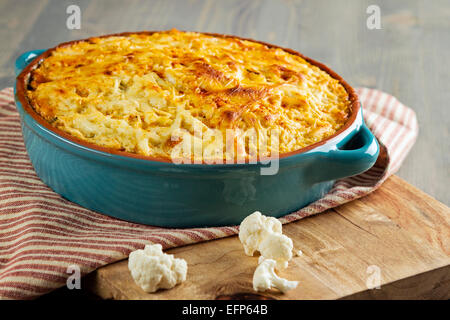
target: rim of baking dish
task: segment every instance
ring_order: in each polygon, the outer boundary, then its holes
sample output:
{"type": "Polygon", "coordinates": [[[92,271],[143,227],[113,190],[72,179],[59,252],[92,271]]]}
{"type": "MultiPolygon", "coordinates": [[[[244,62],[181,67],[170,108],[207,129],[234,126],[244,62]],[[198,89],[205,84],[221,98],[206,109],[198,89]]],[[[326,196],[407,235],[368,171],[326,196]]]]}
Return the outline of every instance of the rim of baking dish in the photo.
{"type": "MultiPolygon", "coordinates": [[[[88,41],[93,38],[103,38],[121,36],[127,36],[135,34],[149,34],[169,32],[169,30],[163,31],[146,31],[126,32],[110,34],[65,42],[48,49],[38,56],[23,69],[16,79],[16,96],[26,113],[32,117],[37,123],[60,137],[85,148],[120,156],[144,160],[168,163],[174,163],[170,158],[147,156],[100,146],[93,143],[87,142],[71,135],[59,129],[54,127],[39,114],[32,106],[26,95],[26,90],[31,72],[39,66],[43,60],[50,56],[52,52],[58,48],[70,46],[76,43],[88,41]]],[[[350,108],[351,114],[344,126],[327,138],[315,143],[300,149],[285,153],[280,153],[276,159],[285,158],[304,153],[323,145],[329,141],[343,133],[352,126],[356,119],[361,108],[358,96],[354,89],[338,74],[324,64],[308,57],[292,49],[286,48],[265,42],[237,36],[233,35],[203,32],[197,32],[198,33],[214,37],[231,38],[259,43],[271,48],[277,48],[298,56],[315,66],[326,72],[333,78],[337,80],[345,89],[348,95],[350,102],[350,108]]],[[[260,158],[258,155],[257,161],[271,160],[271,157],[260,158]]],[[[237,163],[224,163],[220,165],[233,165],[237,163]]],[[[246,164],[256,160],[252,159],[247,159],[246,164]]],[[[206,163],[203,159],[200,165],[206,163]]],[[[183,32],[194,32],[196,31],[180,31],[183,32]]]]}

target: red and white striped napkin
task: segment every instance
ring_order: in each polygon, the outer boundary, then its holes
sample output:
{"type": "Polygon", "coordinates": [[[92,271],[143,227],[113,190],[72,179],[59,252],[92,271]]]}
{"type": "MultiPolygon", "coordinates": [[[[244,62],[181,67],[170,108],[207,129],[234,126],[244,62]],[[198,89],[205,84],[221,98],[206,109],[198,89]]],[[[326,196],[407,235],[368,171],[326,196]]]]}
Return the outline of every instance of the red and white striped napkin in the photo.
{"type": "MultiPolygon", "coordinates": [[[[62,198],[41,182],[36,175],[28,158],[23,142],[18,114],[13,101],[13,89],[7,88],[0,92],[0,299],[32,299],[47,293],[66,284],[68,265],[78,265],[83,275],[88,273],[104,265],[126,258],[131,251],[138,249],[149,243],[161,243],[165,249],[178,246],[234,235],[238,232],[237,226],[225,227],[182,229],[171,229],[141,225],[118,220],[83,208],[62,198]]],[[[361,175],[337,181],[332,190],[323,198],[296,212],[290,214],[280,219],[285,224],[326,210],[363,196],[378,188],[384,180],[398,169],[415,141],[418,133],[418,126],[415,113],[392,96],[377,90],[361,88],[358,91],[364,110],[364,116],[367,124],[377,137],[382,147],[379,159],[373,168],[361,175]]]]}

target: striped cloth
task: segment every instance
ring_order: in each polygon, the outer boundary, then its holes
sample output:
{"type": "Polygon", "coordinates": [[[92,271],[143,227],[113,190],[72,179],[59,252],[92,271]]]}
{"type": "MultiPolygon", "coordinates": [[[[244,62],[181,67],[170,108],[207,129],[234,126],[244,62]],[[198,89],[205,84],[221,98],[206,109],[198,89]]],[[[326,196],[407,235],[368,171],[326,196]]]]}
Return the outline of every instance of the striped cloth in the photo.
{"type": "MultiPolygon", "coordinates": [[[[131,251],[138,249],[149,243],[160,243],[165,249],[198,242],[225,237],[236,234],[238,230],[237,226],[225,227],[182,229],[171,229],[140,225],[119,220],[85,209],[64,199],[42,183],[36,175],[28,158],[22,139],[19,118],[13,100],[13,90],[9,88],[0,91],[0,299],[30,299],[40,296],[66,284],[66,280],[73,272],[67,273],[69,265],[79,265],[82,276],[104,265],[126,258],[131,251]]],[[[383,181],[397,170],[415,141],[418,133],[418,126],[415,113],[392,96],[373,89],[359,88],[358,93],[364,108],[364,115],[366,122],[379,140],[382,147],[379,159],[373,168],[366,172],[357,176],[337,181],[332,190],[323,198],[298,211],[281,218],[282,223],[288,223],[323,211],[366,195],[380,186],[383,181]]]]}

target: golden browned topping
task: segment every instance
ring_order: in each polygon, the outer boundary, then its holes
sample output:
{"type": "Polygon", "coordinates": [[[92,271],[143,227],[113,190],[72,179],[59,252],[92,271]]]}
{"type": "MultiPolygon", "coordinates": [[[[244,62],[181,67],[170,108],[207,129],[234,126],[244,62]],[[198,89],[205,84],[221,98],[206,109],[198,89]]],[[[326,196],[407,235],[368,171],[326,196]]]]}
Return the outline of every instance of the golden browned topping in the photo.
{"type": "MultiPolygon", "coordinates": [[[[196,33],[173,30],[168,32],[94,38],[58,48],[32,72],[28,97],[36,111],[54,126],[85,141],[101,146],[143,155],[170,158],[176,146],[199,142],[204,150],[223,150],[225,155],[225,138],[227,129],[234,129],[237,133],[253,130],[259,139],[269,141],[270,132],[277,129],[279,133],[279,152],[284,153],[293,151],[320,141],[333,134],[343,126],[350,114],[350,102],[345,88],[327,73],[298,56],[277,48],[271,48],[259,43],[232,38],[217,37],[196,33]]],[[[249,156],[251,147],[238,147],[237,152],[242,156],[249,156]]],[[[249,141],[256,145],[256,152],[261,156],[269,155],[271,149],[261,150],[256,142],[249,141]]]]}

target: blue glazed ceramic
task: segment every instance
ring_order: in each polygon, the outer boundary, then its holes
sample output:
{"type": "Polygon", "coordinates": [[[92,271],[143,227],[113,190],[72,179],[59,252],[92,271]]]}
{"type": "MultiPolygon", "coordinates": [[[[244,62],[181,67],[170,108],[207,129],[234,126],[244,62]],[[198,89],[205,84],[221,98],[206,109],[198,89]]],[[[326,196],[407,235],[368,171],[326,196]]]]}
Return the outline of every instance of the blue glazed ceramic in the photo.
{"type": "MultiPolygon", "coordinates": [[[[18,98],[16,81],[15,93],[17,108],[20,114],[23,136],[27,151],[37,175],[58,194],[82,206],[107,215],[133,222],[168,227],[195,227],[233,225],[238,224],[248,215],[257,210],[275,217],[279,217],[299,209],[320,198],[329,191],[335,180],[364,172],[374,164],[378,156],[379,148],[376,139],[364,123],[360,106],[351,124],[336,135],[311,149],[280,158],[278,174],[272,175],[261,175],[261,168],[268,166],[261,164],[228,164],[222,165],[184,164],[178,165],[171,163],[137,158],[103,151],[88,147],[58,134],[31,116],[18,98]]],[[[16,61],[16,74],[18,74],[44,50],[24,52],[16,61]]]]}

